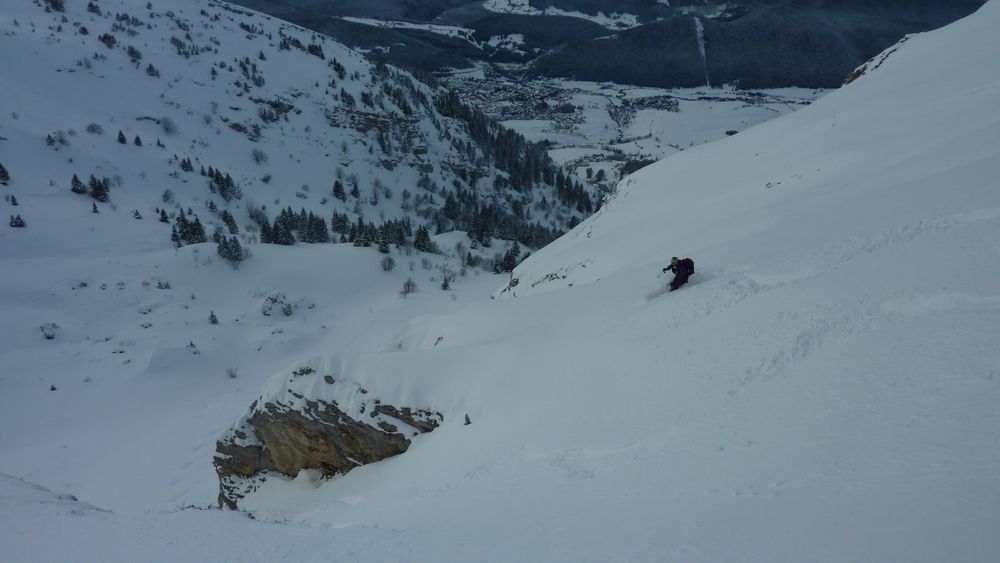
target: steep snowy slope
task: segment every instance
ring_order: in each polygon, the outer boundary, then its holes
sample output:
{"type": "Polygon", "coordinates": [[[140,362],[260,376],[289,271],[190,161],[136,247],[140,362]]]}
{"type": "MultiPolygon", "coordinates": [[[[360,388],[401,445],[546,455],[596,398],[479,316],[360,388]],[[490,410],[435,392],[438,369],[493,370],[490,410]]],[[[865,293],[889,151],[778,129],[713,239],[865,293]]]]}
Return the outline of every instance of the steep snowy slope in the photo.
{"type": "MultiPolygon", "coordinates": [[[[458,536],[503,559],[682,560],[989,560],[1000,546],[992,529],[1000,511],[995,491],[1000,483],[1000,374],[995,345],[1000,328],[999,195],[995,183],[1000,166],[995,107],[1000,99],[1000,77],[991,63],[1000,51],[994,28],[1000,20],[1000,5],[993,2],[976,15],[941,31],[912,38],[868,76],[808,108],[726,140],[675,156],[635,176],[599,214],[522,264],[499,301],[411,324],[379,354],[332,358],[313,364],[383,395],[444,413],[446,424],[400,456],[316,486],[306,475],[292,482],[273,477],[240,505],[260,515],[319,525],[419,529],[440,540],[441,552],[458,536]],[[656,274],[671,254],[693,256],[699,268],[693,284],[672,295],[657,291],[656,274]]],[[[276,400],[296,387],[272,384],[259,400],[276,400]]]]}
{"type": "MultiPolygon", "coordinates": [[[[239,505],[270,525],[215,510],[137,515],[108,514],[9,477],[0,478],[0,542],[23,559],[170,560],[195,558],[422,561],[993,561],[1000,549],[996,526],[1000,513],[1000,371],[996,343],[1000,334],[1000,167],[999,106],[1000,4],[994,0],[970,17],[942,30],[911,38],[868,75],[802,110],[724,140],[680,153],[633,176],[600,213],[522,264],[496,299],[413,320],[385,342],[372,336],[356,349],[331,346],[332,356],[314,357],[323,342],[301,347],[302,356],[265,385],[258,401],[304,391],[287,372],[305,364],[395,403],[442,412],[444,423],[432,433],[417,437],[406,453],[323,482],[307,470],[295,476],[273,475],[239,505]],[[689,287],[663,295],[659,269],[672,254],[693,256],[699,270],[689,287]],[[69,542],[52,542],[43,522],[69,542]],[[130,538],[146,538],[140,552],[130,538]]],[[[73,473],[70,461],[37,469],[8,454],[63,446],[83,456],[104,434],[73,430],[69,444],[26,425],[20,436],[5,439],[0,470],[57,491],[92,490],[83,500],[99,506],[128,503],[73,473]]],[[[172,492],[184,503],[203,490],[163,482],[193,479],[185,464],[209,463],[205,436],[190,440],[167,430],[161,442],[196,448],[156,469],[153,483],[125,483],[120,495],[159,495],[159,509],[172,492]]],[[[50,406],[20,378],[0,410],[11,428],[50,406]]],[[[154,426],[131,404],[136,433],[154,426]]],[[[119,457],[123,475],[148,466],[119,457]]],[[[206,424],[184,427],[217,434],[219,415],[206,424]]],[[[88,427],[83,415],[61,425],[88,427]]],[[[20,372],[30,372],[30,357],[21,355],[20,372]]]]}

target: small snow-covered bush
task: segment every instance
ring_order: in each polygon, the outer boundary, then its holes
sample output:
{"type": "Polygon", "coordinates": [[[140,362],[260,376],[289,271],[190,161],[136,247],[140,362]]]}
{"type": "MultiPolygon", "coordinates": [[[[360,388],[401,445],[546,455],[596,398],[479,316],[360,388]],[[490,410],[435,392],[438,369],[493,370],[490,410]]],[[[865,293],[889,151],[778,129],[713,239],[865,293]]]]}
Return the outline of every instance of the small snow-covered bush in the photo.
{"type": "Polygon", "coordinates": [[[413,278],[408,278],[404,283],[400,295],[404,298],[413,293],[417,290],[417,284],[411,279],[413,278]]]}
{"type": "Polygon", "coordinates": [[[381,262],[381,266],[382,270],[386,272],[390,272],[394,270],[396,264],[394,258],[387,255],[382,258],[381,262]]]}
{"type": "Polygon", "coordinates": [[[59,329],[60,328],[58,324],[49,322],[50,323],[45,323],[40,326],[40,330],[45,338],[50,340],[54,339],[59,329]]]}
{"type": "Polygon", "coordinates": [[[178,128],[175,122],[169,117],[163,117],[160,123],[163,130],[166,134],[174,134],[178,132],[178,128]]]}

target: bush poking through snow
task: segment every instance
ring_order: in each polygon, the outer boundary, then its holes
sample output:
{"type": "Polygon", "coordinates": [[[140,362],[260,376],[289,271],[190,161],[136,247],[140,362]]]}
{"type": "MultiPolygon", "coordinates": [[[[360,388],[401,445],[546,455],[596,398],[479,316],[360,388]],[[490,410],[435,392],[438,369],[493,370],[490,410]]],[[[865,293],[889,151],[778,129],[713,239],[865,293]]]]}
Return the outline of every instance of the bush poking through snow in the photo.
{"type": "Polygon", "coordinates": [[[382,270],[386,272],[390,272],[394,270],[396,263],[393,257],[387,255],[382,258],[381,262],[381,266],[382,270]]]}
{"type": "Polygon", "coordinates": [[[226,375],[231,379],[233,379],[237,378],[238,374],[238,369],[235,367],[230,366],[226,370],[226,375]]]}
{"type": "Polygon", "coordinates": [[[50,323],[45,323],[40,326],[40,330],[43,335],[45,339],[52,340],[54,339],[60,327],[55,323],[48,322],[50,323]]]}
{"type": "Polygon", "coordinates": [[[178,128],[175,122],[169,117],[163,117],[160,123],[163,130],[166,134],[170,135],[174,134],[178,132],[178,128]]]}
{"type": "Polygon", "coordinates": [[[400,292],[401,297],[405,298],[409,295],[413,293],[417,290],[417,284],[411,279],[413,278],[408,278],[404,283],[401,291],[400,292]]]}
{"type": "Polygon", "coordinates": [[[293,305],[287,301],[286,295],[282,292],[277,292],[266,297],[261,309],[261,313],[265,316],[271,316],[274,307],[278,305],[285,316],[292,316],[294,309],[293,305]]]}

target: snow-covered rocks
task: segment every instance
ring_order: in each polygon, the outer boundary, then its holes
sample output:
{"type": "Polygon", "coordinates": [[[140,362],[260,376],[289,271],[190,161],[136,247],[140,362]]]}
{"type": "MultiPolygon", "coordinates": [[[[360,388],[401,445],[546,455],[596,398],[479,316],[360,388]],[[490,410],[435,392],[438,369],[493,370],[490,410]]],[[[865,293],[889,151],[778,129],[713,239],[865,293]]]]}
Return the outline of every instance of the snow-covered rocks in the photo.
{"type": "Polygon", "coordinates": [[[219,506],[237,510],[239,500],[269,478],[294,478],[302,471],[315,471],[323,478],[346,473],[355,467],[404,453],[410,445],[410,437],[433,430],[444,420],[441,414],[430,410],[394,406],[381,400],[357,383],[335,378],[327,368],[316,369],[306,364],[273,377],[265,390],[251,406],[249,413],[217,442],[214,464],[220,481],[219,506]]]}
{"type": "Polygon", "coordinates": [[[50,340],[54,340],[60,328],[58,324],[51,322],[45,322],[40,327],[40,331],[43,335],[45,339],[50,340]]]}

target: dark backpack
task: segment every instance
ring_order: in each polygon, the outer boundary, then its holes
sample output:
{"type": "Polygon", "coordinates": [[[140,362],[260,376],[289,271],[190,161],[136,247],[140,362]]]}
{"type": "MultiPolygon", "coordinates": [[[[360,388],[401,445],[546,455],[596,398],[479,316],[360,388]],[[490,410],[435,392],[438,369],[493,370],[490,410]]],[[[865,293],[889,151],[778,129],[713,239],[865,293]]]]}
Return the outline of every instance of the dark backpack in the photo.
{"type": "Polygon", "coordinates": [[[692,259],[688,258],[685,258],[680,261],[686,266],[688,270],[690,275],[693,275],[695,271],[694,268],[694,263],[692,259]]]}

